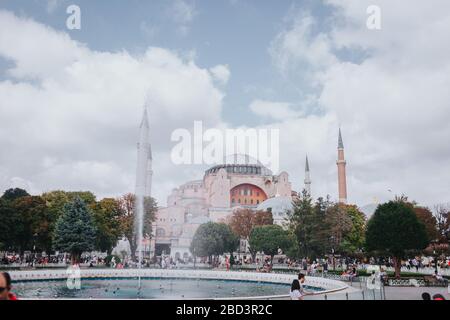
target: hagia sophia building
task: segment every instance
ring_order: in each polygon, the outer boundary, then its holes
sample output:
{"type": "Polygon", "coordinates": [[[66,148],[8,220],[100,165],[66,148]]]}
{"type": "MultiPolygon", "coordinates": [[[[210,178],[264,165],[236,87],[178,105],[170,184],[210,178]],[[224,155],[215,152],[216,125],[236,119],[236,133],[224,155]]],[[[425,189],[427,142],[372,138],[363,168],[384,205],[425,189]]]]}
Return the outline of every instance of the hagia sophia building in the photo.
{"type": "MultiPolygon", "coordinates": [[[[153,235],[148,243],[150,256],[169,255],[176,259],[184,259],[192,256],[189,248],[195,232],[200,225],[209,222],[224,222],[236,210],[240,208],[247,208],[255,210],[271,210],[275,224],[283,226],[286,216],[286,211],[292,208],[292,197],[295,195],[287,171],[276,174],[258,162],[250,161],[249,156],[234,156],[233,161],[226,161],[227,164],[217,165],[205,171],[204,175],[201,180],[190,181],[172,190],[167,199],[167,206],[158,208],[153,227],[153,235]]],[[[145,190],[145,196],[151,196],[152,162],[151,147],[149,141],[149,128],[146,110],[140,128],[140,141],[138,145],[138,168],[145,168],[145,177],[139,176],[139,171],[136,181],[136,189],[140,188],[145,190]]],[[[338,179],[339,201],[345,203],[347,198],[344,150],[341,132],[339,129],[338,148],[338,179]]],[[[306,156],[304,188],[307,192],[311,193],[311,182],[308,159],[306,156]]]]}

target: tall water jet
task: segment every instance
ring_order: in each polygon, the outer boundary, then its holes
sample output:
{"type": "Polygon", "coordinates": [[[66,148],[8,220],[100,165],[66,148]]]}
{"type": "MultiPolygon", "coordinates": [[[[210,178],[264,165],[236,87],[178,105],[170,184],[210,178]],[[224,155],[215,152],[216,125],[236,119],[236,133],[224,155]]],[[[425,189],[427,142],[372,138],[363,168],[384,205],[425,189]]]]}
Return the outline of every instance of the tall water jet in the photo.
{"type": "MultiPolygon", "coordinates": [[[[145,198],[151,196],[152,168],[152,159],[151,146],[149,136],[150,131],[147,111],[147,107],[145,106],[142,120],[140,125],[139,140],[137,147],[137,167],[135,193],[135,206],[136,210],[135,215],[136,249],[138,252],[138,268],[141,270],[143,258],[143,251],[142,247],[143,241],[144,224],[145,198]]],[[[139,289],[141,286],[140,271],[138,276],[139,282],[139,289]]]]}

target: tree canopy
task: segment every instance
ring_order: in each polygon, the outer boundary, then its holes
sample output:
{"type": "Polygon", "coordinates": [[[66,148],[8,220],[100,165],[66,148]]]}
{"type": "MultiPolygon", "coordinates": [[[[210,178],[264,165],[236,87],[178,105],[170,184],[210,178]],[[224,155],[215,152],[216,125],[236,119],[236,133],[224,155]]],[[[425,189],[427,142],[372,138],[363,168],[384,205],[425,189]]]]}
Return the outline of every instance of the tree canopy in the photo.
{"type": "Polygon", "coordinates": [[[278,254],[278,250],[287,251],[294,246],[294,240],[290,237],[288,232],[278,225],[266,225],[264,226],[256,226],[252,231],[249,238],[249,243],[252,250],[260,252],[264,252],[264,254],[271,256],[272,260],[274,255],[278,254]]]}
{"type": "Polygon", "coordinates": [[[389,255],[394,258],[394,262],[396,269],[396,275],[399,276],[400,272],[400,259],[406,256],[408,251],[421,250],[427,246],[428,240],[425,227],[418,219],[411,205],[403,201],[391,201],[387,203],[379,205],[374,214],[368,222],[366,236],[366,246],[368,251],[379,251],[389,255]]]}
{"type": "Polygon", "coordinates": [[[197,257],[207,257],[218,256],[227,253],[232,253],[239,246],[239,238],[233,233],[231,229],[227,224],[221,223],[208,222],[199,226],[195,233],[189,249],[193,255],[197,257]]]}
{"type": "MultiPolygon", "coordinates": [[[[118,209],[119,214],[118,218],[120,233],[129,241],[132,257],[135,258],[135,254],[137,247],[137,226],[135,216],[136,198],[134,194],[128,193],[118,199],[118,209]]],[[[147,196],[144,200],[144,224],[143,229],[144,235],[150,238],[152,237],[152,224],[156,217],[157,205],[155,199],[147,196]]]]}
{"type": "Polygon", "coordinates": [[[63,213],[56,224],[53,242],[54,249],[71,253],[72,257],[72,262],[77,262],[82,252],[94,250],[97,236],[92,214],[85,203],[80,197],[76,197],[74,200],[66,204],[64,208],[63,213]]]}
{"type": "Polygon", "coordinates": [[[255,226],[265,225],[269,225],[273,224],[273,218],[271,212],[265,211],[256,211],[249,209],[237,209],[232,215],[230,219],[229,224],[233,232],[237,235],[243,239],[248,239],[249,236],[252,230],[255,226]]]}
{"type": "Polygon", "coordinates": [[[8,201],[16,200],[16,199],[27,196],[31,196],[30,195],[26,190],[18,188],[12,188],[5,191],[1,198],[8,201]]]}

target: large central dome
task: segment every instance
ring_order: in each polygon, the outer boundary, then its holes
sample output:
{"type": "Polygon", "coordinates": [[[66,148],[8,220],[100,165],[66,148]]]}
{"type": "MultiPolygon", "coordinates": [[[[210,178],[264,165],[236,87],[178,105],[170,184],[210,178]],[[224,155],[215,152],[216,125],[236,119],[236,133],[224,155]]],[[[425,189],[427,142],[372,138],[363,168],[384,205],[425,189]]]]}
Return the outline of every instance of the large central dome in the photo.
{"type": "Polygon", "coordinates": [[[205,175],[213,174],[217,172],[221,169],[225,169],[227,173],[234,174],[260,175],[272,175],[272,171],[263,165],[257,160],[247,155],[237,154],[232,155],[228,156],[224,159],[224,164],[217,165],[209,169],[205,173],[205,175]]]}

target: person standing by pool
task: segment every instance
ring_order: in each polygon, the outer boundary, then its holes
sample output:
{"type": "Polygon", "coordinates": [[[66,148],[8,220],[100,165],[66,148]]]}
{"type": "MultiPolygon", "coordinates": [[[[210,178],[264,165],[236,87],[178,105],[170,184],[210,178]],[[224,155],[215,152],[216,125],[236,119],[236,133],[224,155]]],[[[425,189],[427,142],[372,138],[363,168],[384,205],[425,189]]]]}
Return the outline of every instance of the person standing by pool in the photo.
{"type": "MultiPolygon", "coordinates": [[[[299,283],[299,288],[298,290],[300,294],[300,296],[298,300],[303,300],[303,297],[307,295],[312,295],[313,293],[306,290],[305,290],[303,285],[306,279],[305,280],[305,276],[303,273],[299,273],[297,282],[299,283]]],[[[293,286],[295,281],[295,279],[293,282],[293,286]]],[[[291,291],[292,293],[292,289],[291,287],[291,291]]]]}
{"type": "Polygon", "coordinates": [[[302,290],[301,287],[299,280],[295,279],[294,279],[291,286],[290,295],[291,300],[302,300],[303,298],[301,291],[302,290]]]}
{"type": "Polygon", "coordinates": [[[16,296],[12,293],[10,292],[11,290],[11,278],[8,272],[1,272],[0,275],[0,300],[17,300],[16,296]]]}

